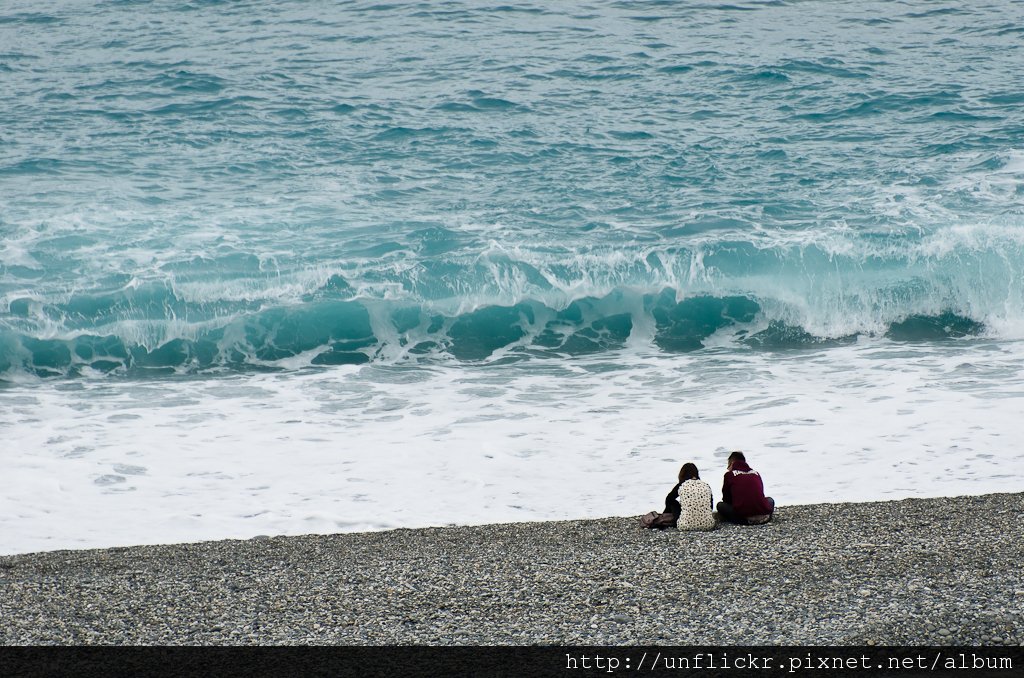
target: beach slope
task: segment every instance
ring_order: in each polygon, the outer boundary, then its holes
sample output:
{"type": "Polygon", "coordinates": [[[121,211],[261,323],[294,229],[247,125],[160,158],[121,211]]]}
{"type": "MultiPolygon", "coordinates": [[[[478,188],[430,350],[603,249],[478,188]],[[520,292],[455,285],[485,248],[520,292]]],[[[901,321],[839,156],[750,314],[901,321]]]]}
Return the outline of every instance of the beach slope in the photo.
{"type": "Polygon", "coordinates": [[[1020,645],[1024,604],[1024,493],[986,496],[780,507],[772,524],[754,527],[724,526],[710,533],[652,532],[638,529],[637,517],[272,538],[20,555],[0,558],[0,642],[7,644],[753,644],[1020,645]]]}

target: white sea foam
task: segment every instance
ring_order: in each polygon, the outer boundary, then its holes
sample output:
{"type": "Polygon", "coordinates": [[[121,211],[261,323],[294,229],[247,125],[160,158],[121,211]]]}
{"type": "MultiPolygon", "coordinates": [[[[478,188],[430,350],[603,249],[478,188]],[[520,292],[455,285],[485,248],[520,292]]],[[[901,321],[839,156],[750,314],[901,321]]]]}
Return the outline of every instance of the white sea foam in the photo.
{"type": "Polygon", "coordinates": [[[716,489],[727,452],[743,448],[780,505],[827,501],[859,501],[1019,490],[1024,468],[1024,437],[1017,422],[1024,400],[1024,344],[953,343],[914,346],[866,341],[825,351],[772,354],[716,349],[680,356],[644,353],[604,354],[595,358],[507,365],[413,368],[370,366],[307,372],[139,382],[104,380],[8,386],[0,392],[0,434],[7,441],[0,462],[6,490],[0,496],[0,549],[1,553],[288,534],[638,514],[658,507],[683,461],[694,461],[716,489]]]}

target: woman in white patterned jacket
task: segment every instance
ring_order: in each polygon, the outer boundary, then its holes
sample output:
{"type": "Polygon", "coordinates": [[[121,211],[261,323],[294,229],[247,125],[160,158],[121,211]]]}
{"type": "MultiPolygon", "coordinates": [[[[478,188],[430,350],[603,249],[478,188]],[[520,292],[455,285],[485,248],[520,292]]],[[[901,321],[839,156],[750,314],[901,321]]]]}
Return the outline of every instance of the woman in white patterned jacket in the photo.
{"type": "Polygon", "coordinates": [[[678,493],[678,500],[681,508],[681,512],[677,524],[678,530],[713,530],[716,526],[716,521],[712,512],[714,505],[711,487],[699,479],[699,472],[694,463],[685,463],[679,474],[680,483],[678,493]]]}

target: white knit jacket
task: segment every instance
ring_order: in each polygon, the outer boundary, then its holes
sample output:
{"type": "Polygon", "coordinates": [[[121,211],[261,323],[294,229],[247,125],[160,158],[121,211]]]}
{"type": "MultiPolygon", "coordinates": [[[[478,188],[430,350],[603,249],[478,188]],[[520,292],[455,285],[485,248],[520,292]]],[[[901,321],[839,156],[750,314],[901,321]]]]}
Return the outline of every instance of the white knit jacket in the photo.
{"type": "Polygon", "coordinates": [[[698,479],[690,479],[683,483],[678,490],[678,499],[681,506],[681,514],[677,524],[679,530],[713,530],[716,525],[712,510],[712,491],[708,484],[698,479]]]}

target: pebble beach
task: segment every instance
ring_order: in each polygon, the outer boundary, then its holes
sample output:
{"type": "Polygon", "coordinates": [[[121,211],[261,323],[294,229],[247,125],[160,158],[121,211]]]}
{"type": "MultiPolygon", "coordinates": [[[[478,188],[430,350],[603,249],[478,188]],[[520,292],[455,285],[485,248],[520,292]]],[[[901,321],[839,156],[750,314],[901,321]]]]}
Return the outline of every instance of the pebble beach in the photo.
{"type": "Polygon", "coordinates": [[[1024,539],[1024,493],[867,503],[779,506],[773,522],[762,526],[722,526],[708,533],[642,531],[636,517],[288,537],[28,554],[0,558],[0,643],[7,645],[183,645],[409,644],[422,645],[616,645],[1020,645],[1024,639],[1024,539]]]}

